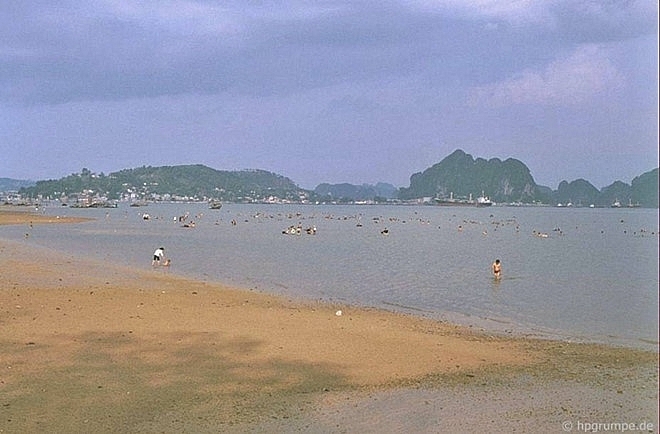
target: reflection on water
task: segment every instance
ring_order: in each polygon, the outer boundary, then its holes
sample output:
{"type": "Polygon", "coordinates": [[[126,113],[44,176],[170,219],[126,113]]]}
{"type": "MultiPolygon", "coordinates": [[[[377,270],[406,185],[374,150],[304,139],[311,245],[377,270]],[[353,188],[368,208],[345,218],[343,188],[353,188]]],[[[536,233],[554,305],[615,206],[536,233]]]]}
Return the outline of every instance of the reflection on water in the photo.
{"type": "MultiPolygon", "coordinates": [[[[393,206],[226,205],[220,210],[209,210],[202,204],[151,204],[145,208],[89,209],[47,209],[48,214],[94,216],[96,220],[85,224],[41,226],[31,229],[33,235],[26,241],[123,264],[150,268],[152,251],[160,245],[166,246],[166,256],[173,260],[170,272],[286,295],[387,308],[494,329],[643,346],[658,341],[658,211],[638,209],[464,208],[393,206]],[[502,259],[503,277],[498,282],[493,279],[490,267],[494,258],[502,259]],[[291,227],[300,228],[300,234],[283,234],[291,227]],[[315,234],[307,234],[306,229],[316,228],[315,234]]],[[[24,237],[25,228],[0,227],[0,237],[24,237]]]]}

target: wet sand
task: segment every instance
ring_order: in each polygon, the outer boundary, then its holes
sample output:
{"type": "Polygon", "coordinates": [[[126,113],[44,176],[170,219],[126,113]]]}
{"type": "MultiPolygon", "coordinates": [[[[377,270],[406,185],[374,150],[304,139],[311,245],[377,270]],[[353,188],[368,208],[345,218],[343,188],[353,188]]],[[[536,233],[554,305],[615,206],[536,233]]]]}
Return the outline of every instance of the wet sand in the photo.
{"type": "Polygon", "coordinates": [[[0,225],[15,224],[23,224],[27,225],[40,224],[65,223],[75,223],[85,221],[89,219],[75,217],[53,216],[40,214],[33,212],[34,207],[20,207],[0,205],[0,225]]]}
{"type": "MultiPolygon", "coordinates": [[[[653,424],[652,432],[658,432],[658,353],[600,346],[505,337],[402,314],[289,299],[178,277],[175,269],[160,267],[147,271],[98,262],[31,245],[30,240],[0,240],[0,432],[432,432],[513,431],[562,432],[562,422],[574,423],[644,422],[653,424]]],[[[36,216],[27,214],[8,216],[0,210],[0,223],[29,224],[36,216]]]]}

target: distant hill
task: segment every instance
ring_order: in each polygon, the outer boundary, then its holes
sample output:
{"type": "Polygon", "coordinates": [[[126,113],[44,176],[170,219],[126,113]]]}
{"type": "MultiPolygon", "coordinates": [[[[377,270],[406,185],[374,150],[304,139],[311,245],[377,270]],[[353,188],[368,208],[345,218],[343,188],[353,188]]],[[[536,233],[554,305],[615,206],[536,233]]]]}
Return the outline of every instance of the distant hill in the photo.
{"type": "Polygon", "coordinates": [[[221,171],[202,165],[179,165],[181,166],[144,167],[123,170],[106,175],[94,173],[86,169],[58,180],[39,181],[33,186],[21,189],[21,193],[28,197],[34,198],[39,197],[54,198],[86,191],[106,197],[113,200],[131,198],[151,200],[179,198],[204,199],[216,199],[228,201],[247,201],[258,198],[263,199],[271,196],[298,201],[305,191],[296,186],[289,178],[262,170],[221,171]]]}
{"type": "Polygon", "coordinates": [[[506,203],[514,202],[531,203],[537,201],[545,201],[549,199],[542,189],[537,186],[527,166],[518,160],[510,158],[504,161],[496,158],[489,160],[479,158],[475,159],[470,155],[461,150],[456,150],[440,162],[420,173],[413,174],[410,179],[410,187],[400,189],[399,198],[405,200],[424,197],[445,198],[465,198],[470,196],[477,197],[483,193],[495,202],[506,203]]]}
{"type": "Polygon", "coordinates": [[[659,206],[659,169],[657,168],[632,179],[631,190],[631,200],[633,204],[640,204],[640,206],[658,208],[659,206]]]}
{"type": "Polygon", "coordinates": [[[35,181],[26,180],[22,180],[7,178],[0,178],[0,192],[18,191],[22,188],[31,186],[35,184],[35,181]]]}
{"type": "Polygon", "coordinates": [[[629,203],[632,199],[631,194],[631,185],[628,184],[621,181],[616,181],[610,185],[605,187],[601,190],[598,205],[604,206],[608,206],[612,204],[616,201],[625,204],[629,203]]]}
{"type": "Polygon", "coordinates": [[[601,198],[601,193],[597,188],[587,181],[583,179],[579,179],[571,182],[562,181],[553,195],[553,203],[560,204],[572,204],[578,206],[582,205],[586,206],[595,205],[601,206],[610,205],[601,198]]]}
{"type": "Polygon", "coordinates": [[[410,179],[410,187],[399,189],[399,199],[406,200],[427,197],[443,199],[451,196],[456,199],[479,195],[483,193],[497,203],[540,203],[553,205],[594,206],[605,207],[617,202],[623,206],[658,207],[658,168],[634,178],[631,185],[618,180],[600,191],[587,180],[562,181],[556,190],[536,184],[527,167],[520,161],[513,159],[502,160],[495,158],[488,160],[473,157],[461,150],[456,150],[446,158],[422,172],[413,174],[410,179]]]}
{"type": "Polygon", "coordinates": [[[322,200],[343,202],[358,201],[365,201],[369,200],[376,201],[382,201],[396,198],[398,192],[396,187],[390,184],[384,183],[355,185],[347,183],[333,184],[324,183],[318,185],[314,190],[317,200],[322,200]]]}
{"type": "Polygon", "coordinates": [[[617,202],[622,206],[637,206],[649,208],[658,208],[658,170],[657,168],[633,179],[631,186],[621,181],[617,181],[599,191],[599,190],[587,181],[582,179],[571,182],[561,181],[557,191],[553,192],[553,203],[580,205],[610,206],[617,202]]]}
{"type": "Polygon", "coordinates": [[[354,185],[321,183],[312,191],[302,189],[287,177],[262,170],[221,171],[202,165],[188,165],[153,167],[149,166],[123,170],[106,175],[102,173],[98,174],[86,169],[57,180],[25,181],[0,178],[0,191],[17,191],[27,198],[96,197],[112,200],[125,199],[134,200],[199,200],[216,199],[229,202],[273,201],[277,202],[324,201],[345,203],[359,201],[413,200],[421,198],[458,199],[478,196],[483,193],[496,203],[536,203],[553,205],[570,203],[576,206],[609,206],[616,202],[624,206],[636,206],[658,208],[658,168],[634,178],[631,185],[617,181],[599,191],[588,180],[562,181],[556,190],[536,184],[527,166],[520,161],[512,158],[506,160],[475,158],[459,149],[428,169],[410,176],[410,186],[399,189],[388,183],[354,185]]]}

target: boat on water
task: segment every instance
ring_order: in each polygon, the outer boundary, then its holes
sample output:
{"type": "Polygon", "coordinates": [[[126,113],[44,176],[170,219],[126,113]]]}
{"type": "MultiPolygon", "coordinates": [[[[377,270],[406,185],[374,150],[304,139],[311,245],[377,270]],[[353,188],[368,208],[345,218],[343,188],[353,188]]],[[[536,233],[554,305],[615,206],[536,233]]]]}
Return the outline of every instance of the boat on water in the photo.
{"type": "MultiPolygon", "coordinates": [[[[623,206],[619,200],[618,199],[614,199],[616,200],[609,206],[612,208],[622,208],[623,206]]],[[[632,199],[629,199],[627,207],[630,208],[637,208],[642,206],[638,203],[639,202],[633,204],[632,199]]]]}
{"type": "Polygon", "coordinates": [[[479,207],[485,207],[492,206],[493,202],[482,192],[482,195],[477,198],[476,205],[479,207]]]}
{"type": "MultiPolygon", "coordinates": [[[[80,202],[74,203],[68,206],[71,208],[117,208],[118,206],[117,202],[113,201],[95,201],[90,203],[80,202]]],[[[65,206],[67,204],[62,204],[65,206]]]]}
{"type": "Polygon", "coordinates": [[[435,198],[436,204],[442,206],[470,206],[485,207],[492,206],[493,202],[482,192],[482,195],[475,200],[473,198],[471,193],[467,199],[463,198],[454,198],[452,191],[449,198],[435,198]]]}
{"type": "Polygon", "coordinates": [[[220,209],[222,208],[222,204],[220,201],[216,200],[213,200],[209,201],[209,209],[216,209],[214,210],[220,209]]]}
{"type": "Polygon", "coordinates": [[[448,199],[436,198],[435,200],[437,205],[444,206],[474,206],[474,202],[466,200],[462,199],[448,199]]]}

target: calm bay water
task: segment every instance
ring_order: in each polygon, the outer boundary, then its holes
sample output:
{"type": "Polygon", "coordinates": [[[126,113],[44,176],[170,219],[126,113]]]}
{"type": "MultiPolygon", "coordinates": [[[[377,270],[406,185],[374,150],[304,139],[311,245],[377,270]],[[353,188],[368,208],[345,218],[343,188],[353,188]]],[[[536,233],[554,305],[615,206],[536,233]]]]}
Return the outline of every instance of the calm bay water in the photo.
{"type": "Polygon", "coordinates": [[[169,272],[262,291],[312,299],[385,308],[500,331],[657,349],[658,333],[658,210],[632,209],[546,208],[508,207],[470,208],[407,206],[224,205],[221,210],[210,210],[203,204],[152,204],[142,208],[92,209],[47,208],[47,214],[91,216],[97,220],[77,225],[10,226],[0,227],[0,236],[121,264],[150,269],[152,250],[162,245],[173,262],[169,272]],[[496,257],[503,262],[503,279],[494,282],[489,267],[496,257]],[[183,228],[177,217],[186,214],[196,223],[194,228],[183,228]],[[285,235],[281,231],[299,224],[303,227],[302,235],[285,235]],[[315,236],[304,233],[309,226],[317,229],[315,236]],[[145,221],[141,214],[148,213],[151,218],[145,221]]]}

